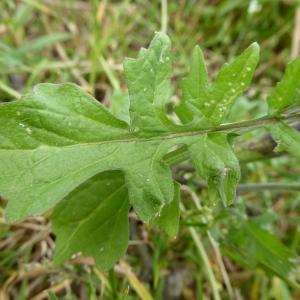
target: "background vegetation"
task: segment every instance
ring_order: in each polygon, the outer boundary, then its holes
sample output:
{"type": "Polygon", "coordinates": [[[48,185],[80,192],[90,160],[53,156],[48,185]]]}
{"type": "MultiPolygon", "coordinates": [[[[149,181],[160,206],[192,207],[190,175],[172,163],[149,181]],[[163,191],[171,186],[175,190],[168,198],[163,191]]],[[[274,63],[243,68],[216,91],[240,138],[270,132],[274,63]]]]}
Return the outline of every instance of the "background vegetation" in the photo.
{"type": "MultiPolygon", "coordinates": [[[[283,155],[275,159],[257,160],[274,156],[272,141],[260,131],[241,136],[236,146],[242,161],[242,179],[236,206],[227,210],[211,209],[201,206],[208,195],[205,186],[195,175],[188,162],[174,168],[174,175],[182,184],[183,208],[180,231],[176,239],[170,240],[155,228],[150,229],[138,221],[133,213],[130,217],[131,225],[131,239],[128,253],[110,273],[101,273],[94,265],[91,259],[77,256],[60,268],[54,268],[51,263],[55,242],[47,216],[31,218],[12,226],[6,224],[3,216],[4,200],[0,209],[0,299],[173,299],[217,299],[213,289],[217,289],[220,299],[300,299],[299,289],[296,283],[299,278],[299,266],[285,277],[289,266],[286,258],[300,251],[299,208],[300,204],[299,161],[283,155]],[[250,147],[266,150],[255,154],[250,147]],[[214,273],[213,286],[209,273],[214,273]],[[262,232],[252,233],[256,227],[262,232]],[[279,240],[287,247],[281,248],[279,240]]],[[[265,99],[273,85],[281,78],[284,69],[288,62],[299,55],[300,39],[300,11],[297,1],[287,0],[220,0],[138,1],[20,0],[1,0],[0,5],[0,100],[10,101],[31,90],[34,85],[41,82],[75,82],[108,107],[113,97],[118,104],[126,92],[122,64],[124,57],[135,57],[140,47],[146,47],[156,31],[167,30],[173,43],[174,73],[173,82],[174,92],[173,103],[179,102],[178,83],[187,73],[192,49],[197,43],[204,49],[210,76],[214,77],[221,64],[238,54],[255,40],[261,45],[261,60],[252,85],[245,96],[240,98],[229,121],[253,118],[261,115],[266,111],[265,99]]]]}

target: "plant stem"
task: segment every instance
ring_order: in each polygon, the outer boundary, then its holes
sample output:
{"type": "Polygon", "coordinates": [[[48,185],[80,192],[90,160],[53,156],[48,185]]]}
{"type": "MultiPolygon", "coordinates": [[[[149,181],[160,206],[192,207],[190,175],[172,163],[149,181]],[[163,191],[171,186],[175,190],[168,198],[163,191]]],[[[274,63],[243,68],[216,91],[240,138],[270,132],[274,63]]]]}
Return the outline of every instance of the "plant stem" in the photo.
{"type": "Polygon", "coordinates": [[[112,69],[102,55],[100,55],[98,59],[112,86],[115,91],[119,91],[120,90],[120,86],[118,80],[115,76],[112,70],[112,69]]]}
{"type": "Polygon", "coordinates": [[[0,90],[4,91],[5,92],[11,96],[17,99],[21,98],[21,94],[8,86],[4,82],[0,81],[0,90]]]}
{"type": "Polygon", "coordinates": [[[168,10],[168,5],[167,0],[161,0],[161,31],[165,33],[167,32],[168,18],[168,13],[167,8],[168,10]]]}
{"type": "Polygon", "coordinates": [[[189,230],[192,237],[198,250],[199,254],[201,257],[203,261],[206,273],[212,289],[213,297],[216,300],[221,300],[221,297],[220,297],[218,285],[213,272],[212,268],[204,247],[199,237],[199,236],[194,228],[190,227],[189,230]]]}
{"type": "MultiPolygon", "coordinates": [[[[200,130],[181,133],[177,133],[176,137],[178,137],[182,134],[188,136],[213,133],[224,131],[235,131],[245,129],[249,130],[277,123],[281,121],[292,121],[299,120],[299,113],[295,113],[290,115],[279,118],[271,117],[264,117],[252,120],[232,123],[230,123],[207,129],[200,130]]],[[[255,148],[253,149],[244,149],[248,146],[242,145],[238,151],[237,155],[241,162],[250,162],[252,161],[266,158],[264,151],[266,146],[268,152],[272,152],[276,145],[277,144],[268,136],[269,140],[264,140],[259,141],[259,144],[252,148],[255,148]]],[[[183,146],[165,155],[164,159],[170,166],[174,166],[181,162],[182,162],[189,158],[188,148],[185,146],[183,146]]],[[[165,138],[172,138],[172,135],[170,135],[165,138]]],[[[250,148],[253,146],[253,142],[250,146],[250,148]]]]}
{"type": "MultiPolygon", "coordinates": [[[[216,242],[211,233],[208,229],[206,233],[212,246],[215,253],[216,258],[219,265],[220,269],[223,279],[224,282],[229,295],[230,299],[234,299],[234,295],[232,286],[231,285],[225,266],[223,262],[222,255],[221,255],[218,243],[216,242]]],[[[191,190],[188,186],[182,185],[182,189],[187,191],[190,195],[196,207],[199,211],[202,209],[202,204],[201,206],[200,200],[196,193],[191,190]]]]}
{"type": "MultiPolygon", "coordinates": [[[[213,297],[214,300],[221,300],[221,298],[219,292],[218,284],[214,275],[209,259],[207,255],[204,247],[199,237],[199,235],[194,228],[190,227],[189,226],[189,231],[195,244],[199,254],[203,262],[204,267],[207,277],[212,289],[213,297]]],[[[185,212],[185,207],[181,203],[181,210],[185,212]]]]}

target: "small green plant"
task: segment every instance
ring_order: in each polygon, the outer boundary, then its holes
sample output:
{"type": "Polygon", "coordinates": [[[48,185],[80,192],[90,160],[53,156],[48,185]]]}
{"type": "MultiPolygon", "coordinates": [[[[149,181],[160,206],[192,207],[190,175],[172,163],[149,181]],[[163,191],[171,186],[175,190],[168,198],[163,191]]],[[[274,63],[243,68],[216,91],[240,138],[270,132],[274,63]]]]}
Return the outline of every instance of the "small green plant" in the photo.
{"type": "MultiPolygon", "coordinates": [[[[267,129],[278,143],[278,149],[286,151],[300,159],[300,135],[291,125],[299,116],[299,98],[297,92],[300,79],[300,58],[289,64],[281,82],[275,87],[268,99],[269,113],[261,118],[233,123],[226,123],[226,119],[236,100],[249,86],[259,59],[259,46],[254,43],[230,63],[224,64],[213,83],[209,80],[202,52],[199,47],[194,48],[189,76],[182,81],[182,95],[180,103],[172,114],[166,114],[166,105],[171,96],[171,45],[168,36],[157,32],[148,49],[142,49],[136,59],[126,59],[124,65],[130,104],[124,103],[121,117],[115,116],[92,97],[73,84],[39,84],[34,89],[34,93],[17,101],[0,105],[0,194],[7,200],[6,217],[9,222],[16,222],[30,216],[39,215],[52,208],[53,230],[57,238],[55,261],[58,265],[80,251],[84,255],[93,256],[100,269],[107,270],[125,253],[128,242],[128,213],[131,207],[142,221],[159,227],[172,237],[177,235],[180,213],[179,184],[172,179],[171,167],[184,160],[191,159],[198,173],[207,183],[209,195],[207,206],[219,205],[226,207],[234,204],[237,186],[241,177],[239,161],[232,146],[233,139],[242,131],[263,128],[267,129]]],[[[294,265],[289,260],[292,255],[283,245],[255,225],[241,221],[224,244],[228,255],[242,262],[248,256],[248,264],[254,267],[258,264],[265,264],[268,270],[284,277],[294,265]],[[252,256],[247,252],[254,244],[260,255],[252,256]],[[275,253],[265,248],[264,240],[279,251],[275,253]],[[274,264],[274,257],[280,261],[279,266],[274,264]]]]}

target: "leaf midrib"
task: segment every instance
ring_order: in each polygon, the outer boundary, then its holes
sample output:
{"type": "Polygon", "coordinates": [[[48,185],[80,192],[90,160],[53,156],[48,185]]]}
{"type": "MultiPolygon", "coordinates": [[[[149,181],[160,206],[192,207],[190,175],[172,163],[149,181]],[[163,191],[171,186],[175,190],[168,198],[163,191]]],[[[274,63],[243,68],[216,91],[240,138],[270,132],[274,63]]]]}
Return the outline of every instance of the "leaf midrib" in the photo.
{"type": "Polygon", "coordinates": [[[0,153],[2,151],[35,151],[41,148],[65,148],[77,146],[109,144],[120,143],[141,142],[145,142],[176,139],[195,136],[200,135],[224,131],[236,130],[244,128],[255,128],[275,123],[279,121],[279,119],[272,116],[265,116],[260,118],[252,120],[233,123],[224,124],[206,129],[186,131],[175,132],[161,133],[157,135],[146,137],[133,136],[126,139],[117,139],[107,140],[96,142],[87,142],[68,145],[60,146],[52,146],[44,144],[37,147],[33,149],[0,149],[0,153]]]}

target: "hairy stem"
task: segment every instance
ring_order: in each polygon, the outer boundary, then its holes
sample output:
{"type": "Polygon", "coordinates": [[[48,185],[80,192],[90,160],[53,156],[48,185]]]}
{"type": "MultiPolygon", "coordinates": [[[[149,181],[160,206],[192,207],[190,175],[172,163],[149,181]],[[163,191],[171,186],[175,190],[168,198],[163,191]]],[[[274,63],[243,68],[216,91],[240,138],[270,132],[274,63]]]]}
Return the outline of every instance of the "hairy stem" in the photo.
{"type": "MultiPolygon", "coordinates": [[[[277,144],[272,138],[270,134],[267,134],[258,140],[248,142],[237,145],[236,148],[237,157],[238,157],[241,163],[245,163],[263,159],[280,155],[279,153],[274,153],[273,151],[277,144]]],[[[265,117],[247,121],[232,123],[221,125],[217,127],[201,131],[202,134],[208,133],[212,133],[224,131],[230,131],[249,130],[269,125],[274,124],[281,121],[292,121],[299,120],[300,114],[296,113],[291,115],[280,118],[269,117],[265,117]]],[[[164,159],[171,167],[176,165],[188,159],[189,155],[188,150],[186,146],[183,146],[167,154],[164,159]]],[[[196,131],[194,132],[186,133],[186,135],[193,135],[200,134],[200,131],[196,131]]],[[[294,128],[300,131],[300,127],[298,123],[294,128]]]]}

